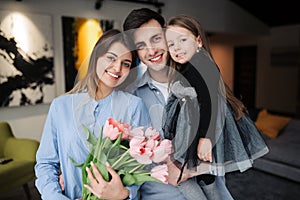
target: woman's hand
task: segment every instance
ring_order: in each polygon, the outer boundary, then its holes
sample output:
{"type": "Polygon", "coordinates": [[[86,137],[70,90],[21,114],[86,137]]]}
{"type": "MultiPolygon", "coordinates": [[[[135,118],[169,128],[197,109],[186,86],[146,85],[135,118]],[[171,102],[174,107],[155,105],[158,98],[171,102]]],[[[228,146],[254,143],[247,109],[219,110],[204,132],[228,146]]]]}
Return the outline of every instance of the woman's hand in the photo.
{"type": "Polygon", "coordinates": [[[200,138],[197,149],[197,154],[200,160],[212,162],[212,144],[210,139],[208,138],[200,138]]]}
{"type": "Polygon", "coordinates": [[[101,199],[109,199],[113,200],[122,199],[126,199],[129,195],[129,191],[128,189],[124,187],[119,175],[110,167],[107,166],[107,169],[109,173],[110,173],[112,178],[109,182],[105,181],[95,165],[91,163],[92,168],[94,175],[94,176],[89,168],[86,169],[91,185],[84,185],[84,188],[85,187],[96,196],[101,199]]]}

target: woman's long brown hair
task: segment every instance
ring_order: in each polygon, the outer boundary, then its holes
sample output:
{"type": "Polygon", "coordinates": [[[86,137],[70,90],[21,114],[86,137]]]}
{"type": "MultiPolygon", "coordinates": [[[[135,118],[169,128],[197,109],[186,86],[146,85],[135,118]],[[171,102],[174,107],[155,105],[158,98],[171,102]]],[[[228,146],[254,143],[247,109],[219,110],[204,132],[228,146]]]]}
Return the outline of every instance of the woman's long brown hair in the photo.
{"type": "Polygon", "coordinates": [[[89,96],[93,98],[95,98],[95,97],[99,82],[99,79],[96,72],[97,68],[97,59],[106,53],[112,44],[116,42],[119,42],[125,45],[130,51],[132,55],[132,60],[134,61],[131,65],[131,69],[135,67],[136,65],[136,54],[134,50],[133,44],[128,39],[125,34],[121,33],[119,30],[115,29],[111,29],[103,33],[103,34],[96,43],[94,47],[89,61],[88,70],[86,76],[82,79],[78,81],[74,88],[69,91],[68,93],[88,92],[89,96]]]}

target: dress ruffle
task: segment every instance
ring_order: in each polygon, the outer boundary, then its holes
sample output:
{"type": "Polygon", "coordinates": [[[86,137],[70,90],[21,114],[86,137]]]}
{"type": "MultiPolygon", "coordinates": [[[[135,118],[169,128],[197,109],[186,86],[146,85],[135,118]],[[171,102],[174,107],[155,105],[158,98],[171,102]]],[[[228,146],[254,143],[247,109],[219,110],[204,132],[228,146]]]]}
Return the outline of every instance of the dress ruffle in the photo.
{"type": "MultiPolygon", "coordinates": [[[[192,163],[185,169],[196,174],[211,174],[220,176],[224,176],[226,172],[238,171],[242,172],[252,167],[253,161],[258,158],[268,153],[268,148],[259,131],[256,127],[254,123],[247,114],[243,114],[241,118],[237,121],[234,117],[234,113],[229,104],[227,106],[223,111],[219,111],[218,116],[224,116],[222,117],[218,117],[218,123],[219,128],[216,128],[216,134],[214,138],[212,153],[213,160],[211,163],[199,160],[192,163]]],[[[195,140],[197,127],[193,126],[199,117],[199,106],[195,103],[196,99],[189,96],[182,96],[178,98],[173,93],[169,99],[164,117],[164,129],[166,138],[172,139],[174,150],[172,157],[173,161],[183,164],[187,155],[187,150],[195,140]]]]}

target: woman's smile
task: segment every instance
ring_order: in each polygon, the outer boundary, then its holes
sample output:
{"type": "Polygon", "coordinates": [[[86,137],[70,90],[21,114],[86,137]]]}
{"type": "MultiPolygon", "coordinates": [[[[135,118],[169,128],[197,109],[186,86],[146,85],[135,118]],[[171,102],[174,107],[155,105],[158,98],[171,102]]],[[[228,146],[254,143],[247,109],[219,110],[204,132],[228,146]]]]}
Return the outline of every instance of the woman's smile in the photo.
{"type": "Polygon", "coordinates": [[[106,73],[113,78],[116,79],[120,78],[121,76],[111,72],[107,70],[105,70],[106,73]]]}

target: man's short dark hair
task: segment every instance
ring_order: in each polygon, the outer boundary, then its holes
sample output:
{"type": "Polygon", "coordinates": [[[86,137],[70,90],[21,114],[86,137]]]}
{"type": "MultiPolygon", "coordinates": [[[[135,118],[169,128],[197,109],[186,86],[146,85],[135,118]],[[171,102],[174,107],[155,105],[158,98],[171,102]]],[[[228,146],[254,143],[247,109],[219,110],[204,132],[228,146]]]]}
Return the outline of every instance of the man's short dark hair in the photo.
{"type": "Polygon", "coordinates": [[[158,13],[150,9],[146,8],[139,8],[141,9],[136,9],[132,10],[126,18],[123,24],[123,31],[127,31],[131,29],[136,29],[138,28],[145,23],[153,19],[159,22],[159,23],[163,28],[165,25],[165,19],[158,13]]]}

